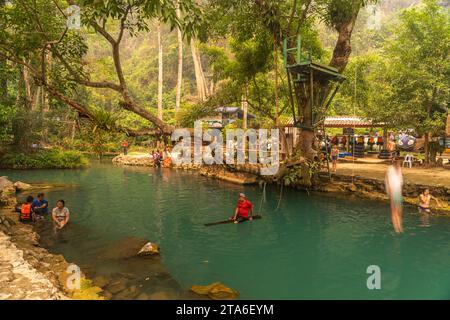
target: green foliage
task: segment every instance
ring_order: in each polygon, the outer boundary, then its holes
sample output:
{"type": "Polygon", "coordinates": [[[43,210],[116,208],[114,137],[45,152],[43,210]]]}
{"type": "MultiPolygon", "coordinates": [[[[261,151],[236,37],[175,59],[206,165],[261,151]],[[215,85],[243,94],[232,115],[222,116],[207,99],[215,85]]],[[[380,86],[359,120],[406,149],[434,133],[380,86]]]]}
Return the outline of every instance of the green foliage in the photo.
{"type": "Polygon", "coordinates": [[[56,149],[45,150],[41,150],[34,153],[26,153],[8,152],[0,158],[0,168],[26,169],[45,169],[49,168],[54,169],[79,168],[86,167],[89,163],[86,157],[80,151],[66,151],[55,148],[56,149]]]}
{"type": "Polygon", "coordinates": [[[194,122],[199,119],[207,116],[212,114],[214,110],[214,106],[207,104],[190,104],[186,103],[182,105],[180,110],[177,116],[177,121],[181,127],[185,127],[186,128],[194,126],[194,122]]]}
{"type": "Polygon", "coordinates": [[[119,133],[118,122],[121,116],[120,112],[109,112],[100,108],[93,108],[92,115],[93,115],[92,119],[84,121],[81,130],[81,134],[86,142],[90,143],[91,150],[95,152],[100,159],[108,149],[108,142],[118,138],[119,133]]]}
{"type": "Polygon", "coordinates": [[[98,19],[110,20],[120,20],[131,12],[133,17],[125,20],[127,32],[134,37],[140,32],[149,30],[149,23],[150,19],[156,18],[170,26],[172,30],[176,27],[182,28],[184,34],[188,39],[196,34],[202,22],[202,17],[200,7],[192,0],[186,0],[180,1],[180,10],[183,15],[183,19],[178,19],[176,13],[176,1],[168,0],[148,1],[110,0],[106,1],[90,0],[78,1],[82,11],[82,20],[85,25],[89,25],[90,21],[98,19]]]}
{"type": "Polygon", "coordinates": [[[7,142],[5,143],[11,142],[13,137],[12,134],[12,121],[15,116],[16,110],[14,106],[0,105],[0,142],[7,142]]]}
{"type": "Polygon", "coordinates": [[[294,186],[302,177],[301,170],[301,166],[297,166],[299,165],[295,166],[294,166],[288,170],[287,174],[284,175],[283,180],[284,184],[287,186],[294,186]]]}
{"type": "Polygon", "coordinates": [[[393,26],[392,36],[385,43],[382,54],[382,60],[376,63],[368,79],[372,84],[368,91],[368,115],[380,121],[385,121],[391,128],[415,128],[417,132],[422,133],[428,132],[437,133],[443,129],[445,124],[445,116],[450,95],[450,16],[447,10],[439,6],[435,0],[426,0],[422,6],[413,8],[405,11],[400,16],[399,23],[393,26]]]}

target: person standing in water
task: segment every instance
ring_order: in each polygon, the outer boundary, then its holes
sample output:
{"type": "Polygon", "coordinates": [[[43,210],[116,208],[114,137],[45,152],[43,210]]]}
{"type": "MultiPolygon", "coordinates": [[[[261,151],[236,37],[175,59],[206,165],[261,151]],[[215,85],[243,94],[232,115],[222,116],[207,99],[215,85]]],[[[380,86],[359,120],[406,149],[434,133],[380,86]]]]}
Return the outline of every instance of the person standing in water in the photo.
{"type": "Polygon", "coordinates": [[[335,173],[336,173],[337,167],[337,163],[339,154],[339,150],[336,144],[334,145],[333,146],[331,152],[332,167],[332,171],[335,173]]]}
{"type": "Polygon", "coordinates": [[[246,198],[245,194],[241,193],[240,193],[234,216],[230,219],[234,221],[234,223],[238,223],[244,220],[252,220],[253,212],[253,204],[248,200],[246,198]]]}
{"type": "Polygon", "coordinates": [[[430,204],[431,200],[437,201],[436,202],[437,206],[440,207],[441,207],[441,205],[438,199],[430,194],[429,190],[427,187],[419,196],[419,200],[420,202],[418,207],[419,211],[419,213],[429,213],[431,212],[430,208],[430,204]]]}
{"type": "Polygon", "coordinates": [[[393,166],[389,166],[387,171],[385,180],[386,190],[390,198],[391,210],[391,217],[393,225],[395,232],[399,233],[403,233],[402,220],[402,193],[403,179],[401,169],[400,161],[395,161],[393,166]]]}
{"type": "Polygon", "coordinates": [[[56,205],[58,205],[52,211],[52,218],[54,222],[55,227],[55,231],[63,229],[64,227],[68,222],[70,218],[70,214],[69,210],[65,205],[65,201],[63,200],[58,200],[56,205]]]}
{"type": "Polygon", "coordinates": [[[122,146],[123,154],[126,155],[128,154],[128,150],[129,144],[127,140],[126,139],[122,142],[122,146]]]}

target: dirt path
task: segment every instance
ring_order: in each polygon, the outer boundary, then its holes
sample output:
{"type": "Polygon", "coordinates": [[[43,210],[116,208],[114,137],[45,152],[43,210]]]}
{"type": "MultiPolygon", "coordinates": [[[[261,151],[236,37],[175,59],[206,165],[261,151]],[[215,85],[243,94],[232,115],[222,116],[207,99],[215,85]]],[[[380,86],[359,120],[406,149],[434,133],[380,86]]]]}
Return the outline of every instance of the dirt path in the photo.
{"type": "MultiPolygon", "coordinates": [[[[414,167],[409,169],[405,167],[403,170],[404,181],[413,183],[434,186],[441,186],[450,187],[450,170],[446,169],[438,168],[427,169],[414,167]]],[[[353,174],[362,177],[383,180],[388,166],[386,164],[378,162],[356,163],[346,162],[348,163],[340,162],[338,165],[337,174],[350,176],[353,174]]]]}

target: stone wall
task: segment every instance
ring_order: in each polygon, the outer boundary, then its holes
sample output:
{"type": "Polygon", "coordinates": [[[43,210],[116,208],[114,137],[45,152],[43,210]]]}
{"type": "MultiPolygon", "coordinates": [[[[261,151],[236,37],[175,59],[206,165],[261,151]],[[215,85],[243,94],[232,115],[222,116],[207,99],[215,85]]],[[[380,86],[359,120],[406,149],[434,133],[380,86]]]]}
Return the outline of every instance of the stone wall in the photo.
{"type": "MultiPolygon", "coordinates": [[[[383,201],[388,201],[389,199],[386,193],[384,180],[362,178],[364,177],[354,176],[355,177],[332,174],[332,179],[330,182],[328,174],[321,174],[319,177],[319,183],[315,186],[314,190],[324,192],[330,192],[348,194],[363,198],[366,198],[383,201]]],[[[450,188],[443,186],[432,186],[410,183],[405,183],[403,186],[403,191],[404,203],[412,205],[417,205],[419,201],[418,198],[420,194],[424,189],[428,188],[431,194],[439,199],[443,207],[435,207],[435,203],[432,201],[431,205],[434,212],[447,215],[450,215],[450,207],[449,203],[450,197],[450,188]]]]}
{"type": "Polygon", "coordinates": [[[153,158],[148,155],[125,155],[121,154],[113,158],[112,161],[114,164],[130,166],[136,166],[153,167],[154,163],[153,158]]]}
{"type": "Polygon", "coordinates": [[[250,184],[257,184],[259,180],[260,180],[256,174],[245,172],[239,171],[235,168],[228,168],[222,165],[209,165],[207,166],[203,166],[200,170],[200,174],[204,176],[222,180],[227,181],[233,183],[245,185],[250,184]]]}

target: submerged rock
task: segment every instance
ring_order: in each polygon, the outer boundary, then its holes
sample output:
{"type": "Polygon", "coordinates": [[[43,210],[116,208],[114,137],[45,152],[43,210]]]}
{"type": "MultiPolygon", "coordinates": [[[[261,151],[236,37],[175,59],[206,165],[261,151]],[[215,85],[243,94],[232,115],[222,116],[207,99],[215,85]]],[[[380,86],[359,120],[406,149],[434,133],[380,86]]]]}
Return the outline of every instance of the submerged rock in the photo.
{"type": "Polygon", "coordinates": [[[131,286],[119,292],[114,298],[114,299],[119,300],[131,300],[135,298],[137,296],[138,292],[137,287],[134,285],[131,286]]]}
{"type": "Polygon", "coordinates": [[[159,246],[153,243],[149,242],[145,244],[137,254],[138,256],[142,256],[155,255],[160,253],[159,246]]]}
{"type": "Polygon", "coordinates": [[[139,294],[136,298],[136,300],[150,300],[150,295],[149,295],[145,293],[143,293],[139,294]]]}
{"type": "Polygon", "coordinates": [[[18,191],[24,191],[32,189],[32,186],[29,184],[19,181],[18,181],[13,184],[17,192],[18,191]]]}
{"type": "Polygon", "coordinates": [[[239,296],[239,292],[225,286],[219,282],[218,282],[205,286],[193,285],[190,290],[200,295],[205,295],[215,300],[229,300],[237,298],[239,296]]]}
{"type": "Polygon", "coordinates": [[[102,288],[106,287],[109,283],[110,282],[109,279],[104,276],[98,276],[92,279],[92,280],[95,285],[101,288],[102,288]]]}
{"type": "Polygon", "coordinates": [[[127,282],[125,281],[118,281],[113,283],[108,286],[107,287],[107,291],[114,295],[119,293],[127,288],[127,282]]]}
{"type": "Polygon", "coordinates": [[[138,256],[155,255],[156,249],[159,254],[159,250],[158,246],[144,239],[135,237],[126,237],[107,248],[99,255],[99,259],[103,259],[118,260],[132,258],[138,256]],[[152,248],[148,245],[150,243],[152,248]]]}
{"type": "Polygon", "coordinates": [[[156,292],[149,295],[149,300],[168,300],[175,299],[175,297],[168,292],[162,291],[160,292],[156,292]]]}

